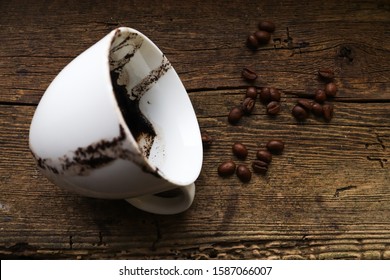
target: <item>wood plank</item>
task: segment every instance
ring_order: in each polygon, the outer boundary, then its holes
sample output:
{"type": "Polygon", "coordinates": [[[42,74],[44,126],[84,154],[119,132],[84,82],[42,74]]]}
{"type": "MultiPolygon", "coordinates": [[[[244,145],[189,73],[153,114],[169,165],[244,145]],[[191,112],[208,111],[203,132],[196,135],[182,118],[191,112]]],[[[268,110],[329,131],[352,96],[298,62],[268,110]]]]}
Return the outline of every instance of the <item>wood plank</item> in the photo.
{"type": "MultiPolygon", "coordinates": [[[[363,125],[377,119],[380,124],[389,110],[378,111],[375,103],[365,104],[366,115],[362,117],[361,124],[348,125],[348,130],[335,119],[330,124],[314,123],[307,125],[298,125],[262,116],[263,120],[247,118],[253,125],[229,126],[218,116],[200,117],[200,125],[212,135],[218,135],[217,139],[204,155],[204,167],[197,181],[197,195],[193,206],[186,213],[167,217],[148,214],[134,208],[123,201],[110,201],[80,197],[60,189],[50,183],[38,173],[27,147],[28,125],[34,110],[33,106],[2,106],[0,129],[2,133],[0,137],[1,211],[0,253],[4,258],[13,254],[29,257],[96,258],[111,256],[118,258],[265,258],[388,258],[389,223],[390,207],[388,149],[381,147],[390,143],[390,126],[377,126],[374,133],[372,127],[363,125]],[[257,148],[263,146],[266,140],[274,137],[284,139],[287,148],[282,156],[275,156],[267,176],[255,176],[249,184],[243,184],[235,177],[224,179],[217,176],[216,167],[219,162],[231,157],[230,146],[236,138],[248,144],[251,156],[245,163],[249,164],[257,148]],[[382,158],[383,167],[380,162],[369,158],[382,158]],[[377,118],[370,118],[370,112],[377,114],[377,118]]],[[[354,106],[361,104],[344,103],[345,118],[355,119],[360,112],[354,106]]]]}
{"type": "MultiPolygon", "coordinates": [[[[4,15],[1,20],[2,26],[0,33],[3,42],[0,46],[0,72],[4,79],[0,79],[0,86],[3,90],[0,101],[32,103],[36,104],[54,76],[72,59],[117,26],[124,25],[139,29],[155,41],[168,56],[182,78],[187,89],[231,87],[236,88],[245,85],[239,76],[243,66],[250,66],[260,73],[259,85],[271,85],[288,91],[301,92],[311,92],[320,85],[315,74],[320,67],[332,67],[336,72],[340,89],[340,97],[354,99],[366,99],[389,100],[390,39],[387,31],[390,26],[386,9],[375,3],[357,3],[352,10],[349,4],[338,3],[337,12],[318,14],[317,2],[300,8],[300,14],[307,14],[304,20],[295,17],[287,19],[281,12],[297,8],[291,3],[280,5],[277,11],[273,11],[266,5],[248,2],[245,17],[231,15],[226,11],[216,13],[214,4],[209,3],[202,9],[195,12],[191,5],[181,4],[173,10],[171,5],[163,5],[160,16],[166,12],[166,20],[159,19],[157,28],[147,23],[149,17],[154,17],[153,13],[141,5],[136,7],[141,11],[129,19],[128,15],[133,7],[125,4],[114,20],[106,9],[98,11],[92,20],[82,15],[88,11],[80,9],[80,15],[74,11],[66,16],[68,21],[59,26],[58,19],[48,7],[39,7],[48,16],[44,22],[33,14],[24,14],[19,8],[16,12],[13,5],[4,8],[4,15]],[[275,41],[253,53],[245,47],[246,36],[255,30],[260,14],[266,14],[278,25],[273,37],[275,41]],[[347,48],[351,53],[349,57],[340,57],[341,50],[347,48]],[[189,24],[187,19],[198,16],[203,20],[189,24]],[[348,11],[348,19],[336,16],[348,11]],[[301,42],[305,42],[309,46],[299,47],[301,42]],[[232,31],[227,34],[226,27],[231,27],[232,31]],[[290,36],[291,43],[284,42],[290,36]]],[[[51,8],[59,7],[60,1],[51,8]]],[[[31,13],[31,6],[25,13],[31,13]]]]}

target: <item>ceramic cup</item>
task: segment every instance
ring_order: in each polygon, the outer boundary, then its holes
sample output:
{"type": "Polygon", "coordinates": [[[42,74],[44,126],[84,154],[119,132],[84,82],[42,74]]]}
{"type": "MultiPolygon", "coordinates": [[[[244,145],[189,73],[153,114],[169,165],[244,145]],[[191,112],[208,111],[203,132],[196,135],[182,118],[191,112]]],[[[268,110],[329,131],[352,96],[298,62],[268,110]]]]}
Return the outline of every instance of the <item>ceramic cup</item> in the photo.
{"type": "Polygon", "coordinates": [[[31,123],[29,139],[30,148],[39,168],[47,178],[59,186],[85,196],[110,199],[125,199],[133,205],[148,212],[163,214],[174,214],[187,210],[193,201],[195,192],[194,183],[200,172],[202,164],[202,144],[198,122],[190,100],[182,82],[166,57],[153,42],[137,30],[125,27],[121,27],[111,32],[68,64],[50,84],[39,103],[31,123]]]}

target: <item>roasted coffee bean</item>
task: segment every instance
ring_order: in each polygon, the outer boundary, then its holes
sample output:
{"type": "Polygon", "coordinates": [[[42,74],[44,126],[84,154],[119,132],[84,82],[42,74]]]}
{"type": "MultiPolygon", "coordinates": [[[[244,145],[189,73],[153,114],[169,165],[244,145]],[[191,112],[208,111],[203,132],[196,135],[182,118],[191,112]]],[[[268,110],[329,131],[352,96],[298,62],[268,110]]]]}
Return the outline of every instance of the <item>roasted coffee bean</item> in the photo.
{"type": "Polygon", "coordinates": [[[241,144],[243,143],[236,142],[232,147],[232,151],[235,156],[240,159],[245,159],[247,157],[248,153],[248,151],[245,145],[241,144]]]}
{"type": "Polygon", "coordinates": [[[219,176],[224,177],[229,176],[235,173],[236,168],[236,164],[232,161],[230,160],[220,164],[218,167],[218,172],[219,176]]]}
{"type": "Polygon", "coordinates": [[[203,132],[202,131],[201,136],[203,147],[207,147],[206,148],[211,146],[211,145],[214,140],[207,132],[203,132]]]}
{"type": "Polygon", "coordinates": [[[271,101],[271,95],[270,88],[266,87],[263,87],[260,92],[259,97],[260,95],[260,99],[262,103],[266,104],[271,101]]]}
{"type": "Polygon", "coordinates": [[[308,116],[308,112],[302,106],[298,105],[295,105],[292,110],[292,114],[297,120],[301,121],[305,120],[308,116]]]}
{"type": "Polygon", "coordinates": [[[247,46],[251,49],[257,49],[259,47],[259,43],[255,35],[253,34],[252,34],[248,36],[247,41],[247,46]]]}
{"type": "Polygon", "coordinates": [[[280,154],[282,153],[284,149],[284,145],[283,141],[279,140],[270,140],[266,145],[267,149],[273,154],[280,154]]]}
{"type": "Polygon", "coordinates": [[[250,170],[244,165],[238,165],[236,170],[236,174],[239,179],[243,182],[249,182],[251,179],[252,174],[250,170]]]}
{"type": "Polygon", "coordinates": [[[271,34],[268,32],[263,30],[259,30],[254,33],[254,35],[256,38],[259,44],[264,44],[268,43],[271,37],[271,34]]]}
{"type": "Polygon", "coordinates": [[[321,68],[323,69],[318,70],[318,73],[319,77],[325,80],[332,80],[334,77],[334,71],[330,69],[325,68],[321,68]]]}
{"type": "Polygon", "coordinates": [[[331,83],[327,83],[325,87],[325,92],[328,97],[332,97],[336,96],[338,90],[336,84],[332,82],[331,83]]]}
{"type": "Polygon", "coordinates": [[[257,159],[264,162],[269,163],[272,161],[272,154],[267,150],[259,150],[256,154],[257,159]]]}
{"type": "Polygon", "coordinates": [[[315,93],[315,98],[314,96],[315,101],[319,102],[317,103],[322,103],[326,100],[327,96],[324,90],[320,89],[317,89],[315,93]]]}
{"type": "Polygon", "coordinates": [[[251,99],[256,99],[257,97],[257,88],[253,86],[251,86],[247,88],[245,96],[248,97],[253,98],[251,99]]]}
{"type": "Polygon", "coordinates": [[[273,101],[277,101],[279,102],[281,98],[281,94],[279,90],[275,88],[271,87],[270,89],[269,87],[270,93],[270,100],[273,101]]]}
{"type": "Polygon", "coordinates": [[[312,111],[314,115],[319,117],[322,116],[323,112],[323,109],[321,104],[314,102],[312,108],[312,110],[310,111],[312,111]]]}
{"type": "Polygon", "coordinates": [[[260,160],[256,160],[252,162],[252,168],[255,173],[261,174],[265,174],[267,172],[268,168],[268,163],[265,162],[260,160]]]}
{"type": "Polygon", "coordinates": [[[234,124],[238,123],[238,121],[242,118],[243,114],[242,108],[240,107],[233,107],[229,113],[228,118],[229,123],[234,124]]]}
{"type": "Polygon", "coordinates": [[[258,28],[261,30],[267,31],[268,32],[273,33],[275,29],[275,24],[273,22],[269,21],[260,21],[258,25],[258,28]]]}
{"type": "Polygon", "coordinates": [[[329,122],[333,117],[333,113],[334,109],[332,104],[327,104],[323,105],[323,116],[325,120],[325,121],[329,122]]]}
{"type": "Polygon", "coordinates": [[[313,105],[313,101],[308,99],[300,99],[297,101],[298,105],[299,105],[308,111],[310,111],[311,110],[313,105]]]}
{"type": "Polygon", "coordinates": [[[242,104],[242,111],[246,114],[251,114],[254,108],[255,104],[255,99],[251,98],[252,97],[248,97],[246,98],[245,98],[242,104]]]}
{"type": "Polygon", "coordinates": [[[245,67],[244,69],[243,67],[242,74],[241,72],[243,78],[247,80],[252,82],[256,80],[258,76],[255,72],[250,69],[245,67]]]}
{"type": "Polygon", "coordinates": [[[280,112],[281,108],[280,103],[276,101],[271,101],[271,102],[267,104],[266,108],[267,114],[272,115],[276,115],[280,112]]]}

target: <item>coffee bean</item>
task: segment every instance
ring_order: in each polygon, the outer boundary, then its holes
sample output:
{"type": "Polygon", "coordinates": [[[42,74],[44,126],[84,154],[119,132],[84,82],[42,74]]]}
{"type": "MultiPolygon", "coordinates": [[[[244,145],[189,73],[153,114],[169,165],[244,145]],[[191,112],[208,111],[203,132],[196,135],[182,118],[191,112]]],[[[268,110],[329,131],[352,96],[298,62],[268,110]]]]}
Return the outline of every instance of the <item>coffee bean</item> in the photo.
{"type": "Polygon", "coordinates": [[[260,99],[262,103],[266,104],[271,101],[271,95],[270,88],[266,87],[263,87],[260,92],[259,97],[260,95],[260,99]]]}
{"type": "Polygon", "coordinates": [[[321,68],[323,69],[318,70],[318,73],[319,77],[325,80],[332,80],[334,77],[334,71],[330,69],[326,68],[321,68]]]}
{"type": "Polygon", "coordinates": [[[239,179],[243,182],[249,182],[251,179],[252,174],[250,170],[244,165],[238,165],[236,170],[236,174],[239,179]]]}
{"type": "Polygon", "coordinates": [[[279,140],[270,140],[266,145],[267,149],[273,154],[280,154],[282,153],[284,149],[284,145],[283,141],[279,140]]]}
{"type": "Polygon", "coordinates": [[[243,67],[242,74],[241,72],[243,78],[247,80],[252,82],[256,80],[258,76],[255,72],[250,69],[245,67],[244,69],[243,67]]]}
{"type": "Polygon", "coordinates": [[[228,118],[229,123],[234,124],[238,123],[238,121],[242,118],[243,114],[242,108],[240,107],[233,107],[229,113],[228,118]]]}
{"type": "Polygon", "coordinates": [[[250,34],[246,40],[246,44],[248,47],[249,48],[253,50],[257,49],[259,46],[259,42],[258,42],[256,37],[255,34],[251,34],[251,36],[250,34]]]}
{"type": "Polygon", "coordinates": [[[204,132],[202,132],[201,135],[202,142],[203,146],[204,147],[206,148],[211,146],[211,145],[214,140],[208,133],[204,132]]]}
{"type": "Polygon", "coordinates": [[[308,112],[302,106],[298,105],[295,105],[292,110],[292,114],[297,120],[301,121],[305,120],[308,116],[308,112]]]}
{"type": "Polygon", "coordinates": [[[314,115],[319,117],[322,116],[323,112],[323,109],[321,104],[314,102],[312,107],[312,111],[314,115]]]}
{"type": "Polygon", "coordinates": [[[271,87],[270,89],[269,87],[270,93],[270,100],[273,101],[277,101],[279,102],[281,98],[281,94],[279,90],[275,88],[271,87]]]}
{"type": "Polygon", "coordinates": [[[336,96],[338,90],[336,84],[332,82],[327,84],[326,84],[325,88],[325,92],[328,97],[332,97],[336,96]]]}
{"type": "Polygon", "coordinates": [[[269,21],[261,21],[260,23],[259,21],[258,28],[261,30],[267,31],[268,32],[273,33],[275,29],[275,24],[273,22],[269,21]]]}
{"type": "Polygon", "coordinates": [[[254,35],[256,38],[259,44],[264,44],[268,43],[271,37],[270,33],[266,31],[262,30],[261,30],[254,32],[254,35]]]}
{"type": "Polygon", "coordinates": [[[329,122],[333,117],[333,113],[334,109],[332,104],[327,104],[323,105],[323,116],[325,120],[325,121],[329,122]]]}
{"type": "Polygon", "coordinates": [[[258,160],[268,163],[270,163],[272,159],[272,155],[269,151],[265,150],[259,150],[258,152],[257,150],[256,156],[258,160]]]}
{"type": "Polygon", "coordinates": [[[271,101],[271,102],[267,104],[266,108],[267,114],[272,115],[276,115],[280,112],[281,108],[280,103],[276,101],[271,101]]]}
{"type": "Polygon", "coordinates": [[[313,101],[308,99],[300,99],[297,101],[298,105],[299,105],[308,111],[310,111],[311,110],[313,105],[313,101]]]}
{"type": "Polygon", "coordinates": [[[255,104],[255,100],[249,97],[245,98],[242,104],[242,111],[246,114],[251,114],[254,108],[255,104]]]}
{"type": "Polygon", "coordinates": [[[222,177],[230,176],[230,175],[234,174],[236,169],[236,164],[232,161],[230,160],[220,164],[218,167],[218,174],[222,177]]]}
{"type": "Polygon", "coordinates": [[[315,93],[315,98],[314,96],[315,101],[318,101],[316,102],[322,103],[326,100],[327,96],[324,90],[320,89],[317,89],[315,93]]]}
{"type": "Polygon", "coordinates": [[[265,174],[267,172],[268,168],[268,163],[265,162],[260,160],[256,160],[252,162],[252,168],[255,173],[261,174],[265,174]]]}
{"type": "Polygon", "coordinates": [[[253,99],[256,99],[257,97],[257,88],[253,86],[249,86],[251,87],[248,87],[246,91],[246,95],[244,96],[249,97],[253,99]]]}
{"type": "Polygon", "coordinates": [[[232,149],[233,154],[239,158],[240,159],[245,159],[247,157],[248,153],[248,151],[245,145],[241,144],[243,143],[235,142],[237,143],[233,144],[232,149]]]}
{"type": "Polygon", "coordinates": [[[247,45],[249,48],[254,50],[258,48],[259,47],[259,43],[255,35],[253,34],[252,34],[248,36],[247,41],[247,45]]]}

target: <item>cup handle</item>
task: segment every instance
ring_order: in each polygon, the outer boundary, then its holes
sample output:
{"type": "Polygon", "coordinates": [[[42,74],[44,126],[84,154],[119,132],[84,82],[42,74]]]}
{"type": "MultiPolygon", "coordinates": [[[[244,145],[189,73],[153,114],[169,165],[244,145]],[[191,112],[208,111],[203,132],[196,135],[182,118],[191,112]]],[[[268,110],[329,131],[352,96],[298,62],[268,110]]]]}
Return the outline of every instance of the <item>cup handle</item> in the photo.
{"type": "Polygon", "coordinates": [[[178,191],[174,197],[169,197],[159,196],[155,194],[126,199],[126,201],[133,205],[135,207],[140,209],[151,213],[158,214],[167,215],[180,213],[188,209],[191,205],[194,199],[195,193],[195,184],[193,183],[187,186],[178,187],[178,191]]]}

